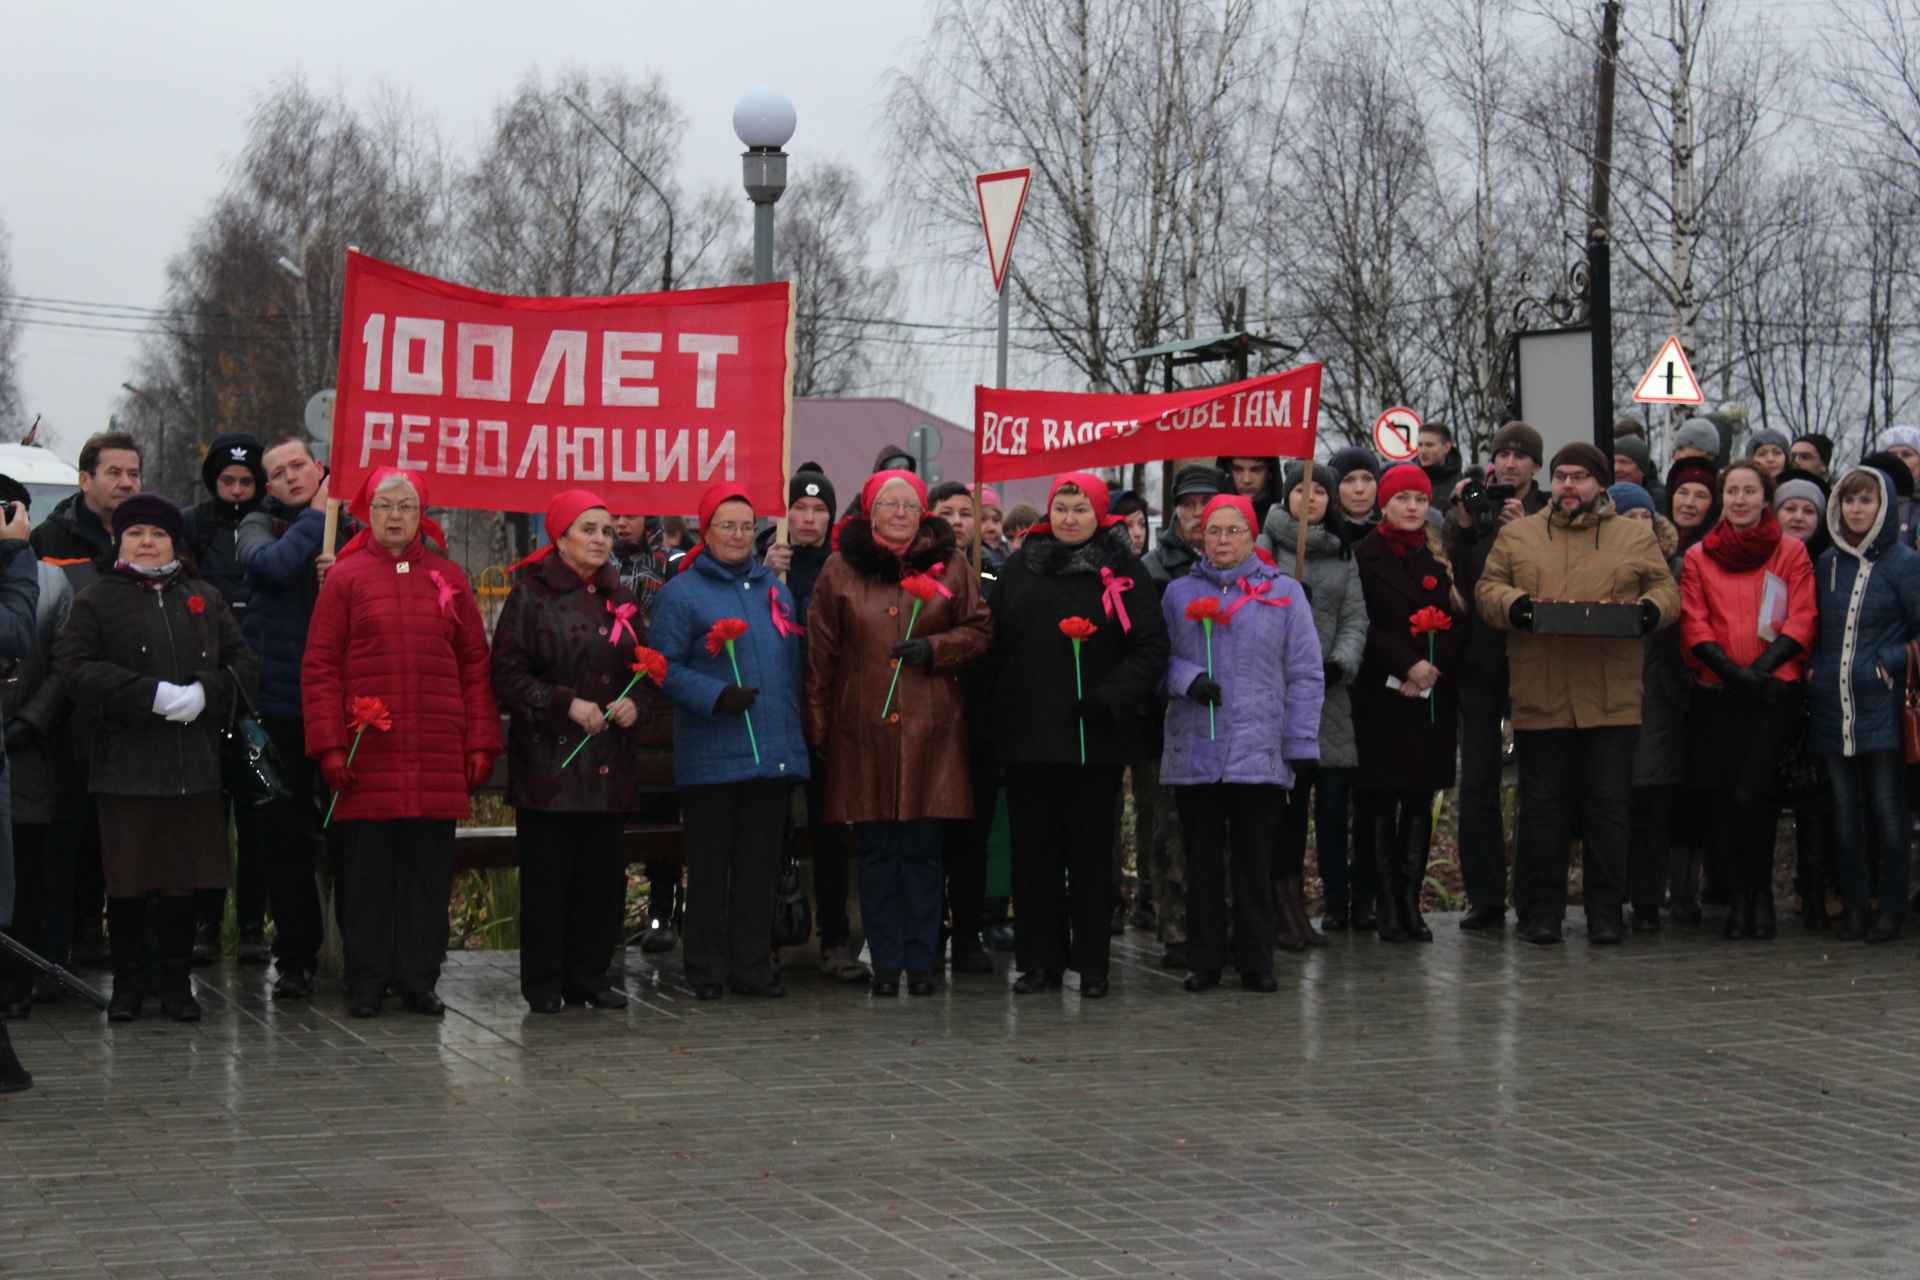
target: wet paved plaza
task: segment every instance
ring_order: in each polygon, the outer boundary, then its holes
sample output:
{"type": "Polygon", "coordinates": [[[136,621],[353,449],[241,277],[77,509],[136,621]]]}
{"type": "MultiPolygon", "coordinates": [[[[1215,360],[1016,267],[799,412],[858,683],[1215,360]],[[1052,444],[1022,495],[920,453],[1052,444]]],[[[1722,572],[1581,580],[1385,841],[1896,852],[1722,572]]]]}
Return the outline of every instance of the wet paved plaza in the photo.
{"type": "Polygon", "coordinates": [[[1462,933],[1438,916],[1433,946],[1385,946],[1365,937],[1279,964],[1281,994],[1184,993],[1141,933],[1119,941],[1113,998],[1011,994],[1006,976],[966,978],[932,998],[888,1000],[791,967],[787,1000],[693,1003],[680,979],[630,954],[632,1009],[533,1017],[518,1000],[512,952],[456,956],[440,988],[452,1008],[442,1023],[396,1009],[371,1022],[347,1019],[337,984],[309,1004],[273,1004],[261,969],[200,970],[207,1021],[189,1028],[149,1019],[116,1030],[73,1003],[42,1007],[13,1033],[39,1087],[0,1102],[0,1275],[573,1276],[1251,1277],[1920,1276],[1920,944],[1842,945],[1787,924],[1774,944],[1729,944],[1697,929],[1590,951],[1577,923],[1558,949],[1462,933]]]}

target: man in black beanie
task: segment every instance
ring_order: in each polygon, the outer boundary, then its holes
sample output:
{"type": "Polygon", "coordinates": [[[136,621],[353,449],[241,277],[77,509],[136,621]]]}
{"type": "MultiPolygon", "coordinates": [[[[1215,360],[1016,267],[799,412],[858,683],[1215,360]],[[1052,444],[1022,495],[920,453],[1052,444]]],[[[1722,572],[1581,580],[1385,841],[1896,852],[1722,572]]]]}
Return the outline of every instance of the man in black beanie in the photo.
{"type": "Polygon", "coordinates": [[[1794,438],[1788,452],[1790,466],[1824,481],[1828,480],[1835,446],[1831,438],[1821,433],[1807,433],[1794,438]]]}

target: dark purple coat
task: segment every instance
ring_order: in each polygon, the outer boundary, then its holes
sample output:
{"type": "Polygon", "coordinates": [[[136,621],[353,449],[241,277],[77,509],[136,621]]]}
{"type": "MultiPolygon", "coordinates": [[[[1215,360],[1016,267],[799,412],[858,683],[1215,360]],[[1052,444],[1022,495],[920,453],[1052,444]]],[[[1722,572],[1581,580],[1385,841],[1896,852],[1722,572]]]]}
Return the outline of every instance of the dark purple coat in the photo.
{"type": "MultiPolygon", "coordinates": [[[[491,668],[492,687],[501,709],[510,715],[507,797],[516,808],[566,812],[631,812],[641,807],[639,760],[630,733],[610,726],[563,770],[562,763],[585,735],[567,713],[576,696],[606,708],[632,679],[636,645],[646,642],[647,624],[635,606],[628,628],[619,626],[614,611],[636,603],[613,565],[603,566],[590,583],[555,554],[536,564],[510,594],[495,629],[491,668]]],[[[640,726],[652,718],[653,685],[645,678],[627,694],[641,710],[640,726]]]]}
{"type": "Polygon", "coordinates": [[[1454,785],[1457,742],[1457,673],[1470,640],[1467,614],[1452,603],[1449,568],[1422,544],[1403,558],[1396,555],[1375,528],[1353,551],[1360,571],[1369,623],[1364,660],[1350,692],[1359,760],[1352,786],[1365,791],[1439,791],[1454,785]],[[1409,698],[1386,686],[1387,677],[1403,678],[1418,661],[1430,659],[1427,638],[1414,641],[1409,624],[1414,613],[1427,606],[1440,608],[1452,618],[1452,628],[1433,634],[1431,660],[1442,674],[1429,698],[1409,698]]]}

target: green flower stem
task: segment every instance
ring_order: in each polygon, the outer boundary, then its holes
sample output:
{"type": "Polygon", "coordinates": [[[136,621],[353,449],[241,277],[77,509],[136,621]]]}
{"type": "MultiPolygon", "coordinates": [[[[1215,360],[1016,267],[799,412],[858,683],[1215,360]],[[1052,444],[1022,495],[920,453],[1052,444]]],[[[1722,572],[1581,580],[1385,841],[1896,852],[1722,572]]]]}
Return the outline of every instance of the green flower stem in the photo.
{"type": "MultiPolygon", "coordinates": [[[[363,723],[357,731],[349,753],[347,764],[350,768],[357,751],[358,746],[367,726],[363,723]]],[[[340,793],[336,791],[333,796],[326,815],[323,821],[323,829],[330,824],[331,818],[338,800],[340,793]]]]}
{"type": "MultiPolygon", "coordinates": [[[[891,699],[896,689],[902,663],[896,659],[894,663],[893,675],[886,700],[884,704],[881,719],[885,720],[890,709],[891,699]]],[[[912,638],[913,630],[922,602],[916,597],[913,604],[909,622],[905,635],[906,641],[912,638]]]]}
{"type": "MultiPolygon", "coordinates": [[[[1074,651],[1076,678],[1076,700],[1084,698],[1081,665],[1081,640],[1077,638],[1072,640],[1074,651]]],[[[1080,715],[1078,719],[1080,758],[1081,765],[1086,765],[1085,730],[1084,716],[1080,715]]]]}
{"type": "MultiPolygon", "coordinates": [[[[748,730],[755,763],[761,763],[761,758],[757,748],[757,739],[754,731],[750,709],[743,713],[748,730]]],[[[738,667],[734,642],[730,640],[725,642],[728,655],[736,677],[736,686],[744,687],[738,667]]]]}
{"type": "MultiPolygon", "coordinates": [[[[562,769],[566,768],[595,735],[586,735],[563,762],[562,769]]],[[[623,698],[638,684],[644,673],[636,673],[625,688],[612,701],[616,702],[623,698]]]]}

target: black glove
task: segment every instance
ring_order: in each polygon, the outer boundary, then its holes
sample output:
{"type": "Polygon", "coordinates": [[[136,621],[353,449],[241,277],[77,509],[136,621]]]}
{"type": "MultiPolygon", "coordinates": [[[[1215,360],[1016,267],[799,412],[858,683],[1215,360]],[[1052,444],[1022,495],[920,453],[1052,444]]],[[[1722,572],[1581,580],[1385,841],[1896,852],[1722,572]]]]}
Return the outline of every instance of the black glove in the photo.
{"type": "Polygon", "coordinates": [[[1332,688],[1341,683],[1345,676],[1345,672],[1340,663],[1334,660],[1326,660],[1323,665],[1324,681],[1327,688],[1332,688]]]}
{"type": "Polygon", "coordinates": [[[1187,699],[1206,704],[1220,704],[1223,700],[1223,690],[1219,683],[1211,677],[1204,674],[1195,677],[1186,691],[1187,699]]]}
{"type": "Polygon", "coordinates": [[[1791,638],[1783,635],[1775,638],[1768,647],[1753,664],[1753,669],[1758,672],[1769,675],[1776,670],[1787,661],[1801,655],[1802,646],[1791,638]]]}
{"type": "Polygon", "coordinates": [[[1772,682],[1770,677],[1749,667],[1744,667],[1734,662],[1721,646],[1712,642],[1703,642],[1694,646],[1692,653],[1699,662],[1719,678],[1722,686],[1729,691],[1751,696],[1765,696],[1768,692],[1765,685],[1772,682]]]}
{"type": "Polygon", "coordinates": [[[1093,695],[1086,695],[1076,701],[1075,708],[1077,716],[1090,725],[1107,726],[1113,724],[1113,718],[1105,700],[1093,695]]]}
{"type": "Polygon", "coordinates": [[[15,719],[6,723],[4,730],[4,740],[6,751],[12,752],[31,747],[39,741],[40,737],[38,729],[30,723],[19,719],[15,719]]]}
{"type": "Polygon", "coordinates": [[[1532,626],[1533,597],[1523,595],[1512,602],[1508,612],[1508,619],[1515,630],[1530,631],[1532,626]]]}
{"type": "Polygon", "coordinates": [[[1661,619],[1660,610],[1651,600],[1642,600],[1641,605],[1641,614],[1639,631],[1642,636],[1651,634],[1658,629],[1661,619]]]}
{"type": "Polygon", "coordinates": [[[932,667],[934,657],[930,640],[917,637],[904,640],[893,645],[890,651],[892,657],[897,659],[904,665],[932,667]]]}
{"type": "Polygon", "coordinates": [[[742,715],[752,706],[757,697],[758,689],[753,687],[729,686],[721,693],[716,701],[714,709],[717,713],[731,715],[742,715]]]}

